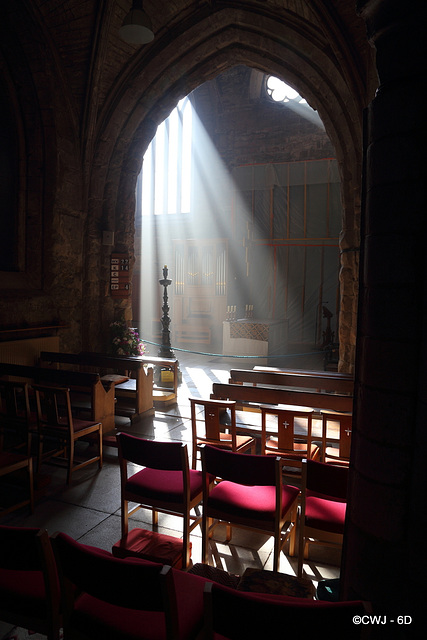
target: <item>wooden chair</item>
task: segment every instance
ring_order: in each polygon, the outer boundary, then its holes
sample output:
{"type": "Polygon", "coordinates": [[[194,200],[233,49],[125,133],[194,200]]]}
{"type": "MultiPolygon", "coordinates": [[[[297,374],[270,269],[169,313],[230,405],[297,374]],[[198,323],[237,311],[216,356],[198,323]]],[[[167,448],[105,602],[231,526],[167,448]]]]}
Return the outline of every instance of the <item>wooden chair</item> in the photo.
{"type": "Polygon", "coordinates": [[[303,567],[303,560],[308,557],[308,544],[316,544],[326,546],[341,547],[343,539],[346,511],[348,473],[349,469],[345,466],[338,466],[311,460],[302,460],[302,478],[301,505],[299,521],[298,577],[302,577],[303,567]]]}
{"type": "MultiPolygon", "coordinates": [[[[273,570],[278,571],[281,551],[287,539],[289,539],[289,554],[294,556],[297,510],[297,504],[300,491],[295,487],[283,484],[282,475],[282,464],[279,457],[248,455],[224,450],[204,444],[201,449],[202,455],[203,491],[202,562],[208,562],[208,538],[214,527],[220,522],[261,532],[274,537],[274,549],[273,570]],[[214,486],[208,481],[213,476],[221,481],[214,486]]],[[[231,525],[227,532],[227,540],[231,540],[231,525]]]]}
{"type": "Polygon", "coordinates": [[[146,440],[124,433],[118,433],[117,437],[121,478],[121,507],[122,539],[128,534],[128,517],[141,508],[146,508],[152,511],[152,525],[154,530],[158,523],[158,512],[176,515],[183,518],[183,551],[182,568],[188,567],[190,559],[190,532],[201,523],[201,516],[190,514],[201,502],[203,493],[202,484],[202,472],[189,468],[187,445],[180,442],[163,442],[146,440]],[[128,476],[128,462],[142,468],[132,475],[128,476]],[[128,511],[128,502],[133,502],[137,505],[128,511]]]}
{"type": "Polygon", "coordinates": [[[318,459],[321,451],[317,445],[312,443],[312,418],[314,410],[310,408],[287,405],[261,405],[262,424],[261,451],[262,455],[273,455],[280,456],[284,463],[284,475],[301,478],[301,466],[303,458],[318,459]],[[307,421],[306,434],[298,434],[296,422],[298,418],[307,421]],[[267,419],[272,416],[275,424],[271,424],[272,420],[267,419]]]}
{"type": "Polygon", "coordinates": [[[330,463],[348,465],[350,458],[351,443],[352,423],[352,414],[339,412],[327,411],[322,411],[322,450],[321,461],[330,463]],[[328,440],[328,428],[331,423],[338,424],[339,434],[339,439],[338,446],[327,446],[328,440]]]}
{"type": "Polygon", "coordinates": [[[203,627],[203,592],[205,580],[182,571],[174,570],[169,566],[133,558],[116,558],[109,552],[79,543],[64,533],[56,533],[52,538],[60,579],[64,616],[64,639],[83,640],[99,638],[106,640],[189,640],[196,637],[203,627]]]}
{"type": "Polygon", "coordinates": [[[190,397],[192,428],[192,468],[196,470],[197,460],[197,453],[201,444],[207,444],[237,452],[242,452],[248,451],[255,453],[256,442],[253,437],[242,435],[237,435],[236,430],[236,402],[232,401],[212,400],[213,399],[206,400],[190,397]],[[203,422],[204,430],[204,435],[197,434],[197,427],[199,422],[203,422]],[[197,413],[200,407],[202,407],[203,415],[201,416],[197,413]],[[229,411],[229,419],[224,419],[228,416],[227,411],[229,411]]]}
{"type": "Polygon", "coordinates": [[[371,610],[370,604],[359,601],[336,602],[332,603],[286,596],[244,592],[216,583],[206,583],[205,588],[205,613],[204,640],[257,640],[271,636],[268,630],[286,629],[286,636],[295,640],[305,640],[310,637],[319,637],[319,629],[326,629],[328,640],[359,640],[366,637],[365,632],[366,625],[353,623],[354,616],[364,616],[371,610]]]}
{"type": "Polygon", "coordinates": [[[73,472],[97,461],[100,470],[103,462],[102,445],[102,426],[100,422],[84,420],[73,417],[72,413],[69,388],[65,388],[40,385],[32,385],[36,395],[37,417],[39,443],[38,458],[38,469],[40,469],[43,459],[64,455],[67,462],[67,485],[71,482],[73,472]],[[79,462],[75,461],[75,445],[78,440],[87,439],[92,443],[94,434],[98,448],[98,453],[79,462]],[[50,451],[44,451],[44,445],[53,440],[60,444],[50,451]]]}
{"type": "Polygon", "coordinates": [[[5,526],[0,526],[0,619],[5,622],[43,634],[50,640],[58,640],[61,625],[59,586],[54,556],[47,531],[34,528],[25,528],[5,526]]]}
{"type": "Polygon", "coordinates": [[[6,449],[20,450],[23,449],[28,457],[31,455],[32,436],[36,430],[36,417],[31,413],[29,399],[28,384],[23,382],[10,381],[0,380],[0,453],[5,445],[5,438],[10,441],[6,441],[6,449]]]}

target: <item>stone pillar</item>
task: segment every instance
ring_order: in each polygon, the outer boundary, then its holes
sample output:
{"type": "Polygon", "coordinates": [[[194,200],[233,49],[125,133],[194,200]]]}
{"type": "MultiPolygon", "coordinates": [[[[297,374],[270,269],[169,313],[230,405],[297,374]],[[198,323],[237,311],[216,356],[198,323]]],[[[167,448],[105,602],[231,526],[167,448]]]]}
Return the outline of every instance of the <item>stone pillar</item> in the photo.
{"type": "Polygon", "coordinates": [[[426,43],[427,6],[423,0],[403,3],[392,0],[359,0],[358,11],[366,21],[369,39],[376,48],[380,88],[365,115],[364,178],[358,332],[356,356],[356,394],[347,525],[341,579],[344,598],[361,598],[372,602],[374,610],[395,621],[372,628],[374,638],[416,638],[415,626],[425,629],[425,586],[427,562],[426,544],[423,539],[427,522],[427,332],[427,228],[426,43]],[[412,626],[397,624],[398,615],[412,615],[412,626]]]}

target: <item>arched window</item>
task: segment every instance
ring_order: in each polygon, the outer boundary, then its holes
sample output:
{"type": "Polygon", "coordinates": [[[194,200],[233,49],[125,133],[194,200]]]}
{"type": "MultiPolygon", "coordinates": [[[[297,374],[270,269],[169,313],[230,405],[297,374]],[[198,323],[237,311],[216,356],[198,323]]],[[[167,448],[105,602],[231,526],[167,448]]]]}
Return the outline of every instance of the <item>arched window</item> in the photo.
{"type": "Polygon", "coordinates": [[[294,89],[281,80],[276,77],[272,76],[268,76],[266,80],[266,86],[267,94],[276,102],[288,102],[292,101],[301,104],[307,104],[306,100],[301,97],[294,89]]]}
{"type": "Polygon", "coordinates": [[[191,204],[192,158],[192,106],[190,101],[187,97],[182,99],[164,122],[160,124],[155,135],[144,156],[142,170],[139,182],[140,190],[141,216],[155,216],[173,214],[184,214],[190,212],[191,204]]]}
{"type": "Polygon", "coordinates": [[[265,80],[265,90],[270,99],[277,104],[282,104],[292,109],[301,116],[309,120],[318,127],[324,130],[324,125],[318,114],[299,93],[280,79],[274,76],[268,75],[265,80]]]}

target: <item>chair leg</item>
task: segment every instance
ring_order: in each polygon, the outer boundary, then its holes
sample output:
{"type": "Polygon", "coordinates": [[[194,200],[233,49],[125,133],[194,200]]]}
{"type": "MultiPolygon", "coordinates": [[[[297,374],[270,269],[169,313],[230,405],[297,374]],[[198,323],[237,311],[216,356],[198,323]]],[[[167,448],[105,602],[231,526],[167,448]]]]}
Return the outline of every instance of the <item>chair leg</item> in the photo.
{"type": "Polygon", "coordinates": [[[121,512],[121,534],[122,538],[128,534],[128,502],[129,501],[126,500],[122,501],[121,512]]]}
{"type": "Polygon", "coordinates": [[[210,519],[203,512],[202,518],[202,522],[201,526],[202,532],[202,563],[207,563],[208,559],[208,542],[209,536],[208,532],[210,519]]]}
{"type": "Polygon", "coordinates": [[[281,543],[281,533],[280,531],[275,533],[274,538],[273,564],[273,570],[276,572],[280,571],[279,570],[280,561],[281,543]]]}
{"type": "Polygon", "coordinates": [[[103,452],[102,433],[102,427],[101,427],[98,432],[99,442],[99,458],[98,465],[99,469],[102,469],[103,463],[103,452]]]}
{"type": "Polygon", "coordinates": [[[301,579],[303,572],[303,563],[305,552],[306,545],[305,544],[305,540],[303,534],[304,533],[300,531],[298,549],[298,554],[297,577],[301,579]]]}
{"type": "Polygon", "coordinates": [[[297,525],[297,505],[292,509],[291,517],[292,523],[292,527],[289,538],[289,554],[292,558],[295,554],[296,539],[297,525]]]}
{"type": "Polygon", "coordinates": [[[189,512],[183,514],[183,520],[184,518],[183,527],[183,548],[182,565],[182,569],[186,569],[189,567],[190,559],[190,528],[189,524],[190,514],[189,512]]]}
{"type": "Polygon", "coordinates": [[[38,448],[37,467],[37,473],[40,473],[41,465],[42,465],[43,445],[43,436],[39,434],[38,443],[38,448]]]}
{"type": "Polygon", "coordinates": [[[152,512],[152,525],[153,529],[158,526],[158,513],[157,511],[153,509],[152,512]]]}
{"type": "Polygon", "coordinates": [[[70,484],[71,482],[73,470],[74,460],[74,449],[75,443],[73,442],[69,442],[66,446],[66,450],[68,447],[68,463],[67,480],[67,484],[70,484]]]}
{"type": "Polygon", "coordinates": [[[34,482],[33,465],[33,461],[31,457],[29,457],[28,462],[29,487],[29,491],[30,507],[31,515],[34,511],[34,482]]]}

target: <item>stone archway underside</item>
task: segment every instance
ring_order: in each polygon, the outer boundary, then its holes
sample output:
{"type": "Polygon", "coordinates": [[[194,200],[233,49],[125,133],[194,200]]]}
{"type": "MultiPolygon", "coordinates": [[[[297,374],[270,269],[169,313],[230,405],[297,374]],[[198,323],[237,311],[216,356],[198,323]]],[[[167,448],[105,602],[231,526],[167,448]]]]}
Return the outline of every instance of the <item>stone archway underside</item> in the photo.
{"type": "MultiPolygon", "coordinates": [[[[340,241],[341,256],[340,370],[352,372],[354,364],[357,315],[357,290],[358,286],[362,139],[362,110],[367,98],[354,91],[360,84],[359,72],[351,58],[339,61],[320,31],[294,19],[294,24],[283,24],[268,17],[235,10],[227,9],[188,27],[157,53],[141,50],[110,92],[100,117],[91,183],[89,224],[94,228],[100,220],[116,229],[118,246],[133,247],[136,177],[140,170],[143,154],[159,123],[167,116],[178,100],[199,85],[232,66],[242,64],[278,75],[296,87],[318,111],[336,151],[341,173],[343,210],[343,229],[340,241]]],[[[106,281],[90,284],[104,296],[106,281]]],[[[110,300],[110,311],[101,315],[109,321],[115,311],[110,300]]],[[[100,305],[105,307],[105,296],[100,305]]],[[[108,264],[104,270],[107,279],[108,264]]],[[[91,298],[99,299],[99,293],[91,298]]]]}

